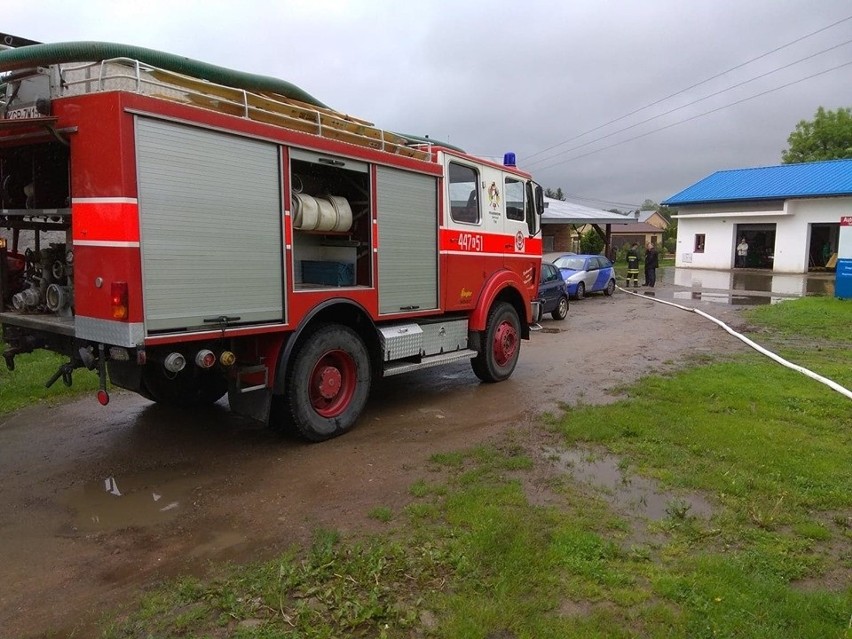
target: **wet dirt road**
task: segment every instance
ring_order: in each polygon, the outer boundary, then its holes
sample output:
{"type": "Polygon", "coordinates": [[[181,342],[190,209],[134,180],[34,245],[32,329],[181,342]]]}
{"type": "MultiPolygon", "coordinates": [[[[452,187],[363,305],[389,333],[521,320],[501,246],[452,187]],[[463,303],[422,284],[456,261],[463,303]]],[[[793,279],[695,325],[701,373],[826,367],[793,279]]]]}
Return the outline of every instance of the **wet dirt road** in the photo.
{"type": "MultiPolygon", "coordinates": [[[[230,414],[224,404],[189,413],[162,408],[132,394],[115,393],[109,406],[102,409],[92,396],[59,406],[36,406],[0,419],[0,638],[92,635],[91,621],[164,577],[188,573],[201,574],[212,561],[262,559],[307,538],[318,525],[346,532],[369,531],[375,524],[366,514],[378,505],[397,510],[408,502],[408,486],[425,475],[426,462],[433,453],[460,449],[496,438],[510,429],[535,429],[537,413],[558,410],[558,404],[610,402],[612,389],[648,373],[668,370],[697,355],[744,350],[744,345],[698,315],[618,292],[612,299],[598,296],[572,303],[567,321],[542,321],[543,329],[522,345],[521,359],[511,380],[497,385],[480,384],[466,363],[390,378],[377,383],[365,414],[352,432],[331,442],[310,445],[274,434],[230,414]]],[[[737,307],[699,307],[741,329],[737,307]]]]}

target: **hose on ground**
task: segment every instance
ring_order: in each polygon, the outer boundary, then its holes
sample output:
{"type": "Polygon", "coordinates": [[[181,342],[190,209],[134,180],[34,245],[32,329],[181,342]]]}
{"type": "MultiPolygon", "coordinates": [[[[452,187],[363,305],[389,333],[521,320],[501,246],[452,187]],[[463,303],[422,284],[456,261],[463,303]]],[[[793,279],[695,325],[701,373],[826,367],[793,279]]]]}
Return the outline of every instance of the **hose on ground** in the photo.
{"type": "Polygon", "coordinates": [[[852,400],[852,391],[832,380],[813,372],[808,369],[793,363],[764,348],[742,334],[735,331],[729,326],[720,320],[698,309],[658,299],[630,291],[617,286],[621,291],[641,298],[681,309],[682,310],[695,313],[713,322],[721,327],[727,332],[743,342],[753,349],[785,367],[800,373],[825,385],[852,400]]]}

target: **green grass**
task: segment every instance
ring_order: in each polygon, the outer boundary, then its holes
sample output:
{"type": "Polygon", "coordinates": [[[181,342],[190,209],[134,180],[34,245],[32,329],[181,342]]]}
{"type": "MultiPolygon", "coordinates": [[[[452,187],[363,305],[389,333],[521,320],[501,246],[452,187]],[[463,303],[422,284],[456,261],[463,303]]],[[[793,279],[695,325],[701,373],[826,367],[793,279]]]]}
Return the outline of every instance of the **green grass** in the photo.
{"type": "MultiPolygon", "coordinates": [[[[15,358],[15,371],[9,371],[4,364],[0,362],[0,415],[4,414],[41,401],[58,401],[85,392],[97,391],[98,382],[96,373],[81,369],[76,370],[73,375],[73,382],[70,388],[65,386],[61,378],[48,389],[45,384],[57,370],[59,366],[67,361],[58,355],[43,350],[27,354],[19,355],[15,358]]],[[[5,345],[0,342],[0,348],[5,349],[5,345]]]]}
{"type": "MultiPolygon", "coordinates": [[[[126,617],[111,617],[102,636],[113,639],[155,636],[289,638],[363,637],[496,638],[682,637],[687,638],[848,638],[852,602],[852,403],[840,393],[754,353],[732,360],[714,361],[669,375],[649,377],[624,389],[626,398],[611,405],[570,408],[539,426],[556,447],[581,446],[618,455],[620,470],[649,477],[674,496],[662,521],[647,522],[613,507],[607,495],[576,484],[569,475],[518,430],[496,443],[432,456],[408,490],[410,503],[397,512],[378,504],[364,514],[387,524],[386,532],[376,536],[344,538],[332,531],[318,531],[311,547],[297,548],[260,565],[217,567],[213,578],[168,582],[138,602],[126,617]],[[701,494],[714,508],[710,519],[693,516],[681,494],[701,494]]],[[[834,334],[846,321],[847,308],[830,300],[805,300],[762,308],[750,321],[760,324],[756,339],[788,348],[797,358],[832,369],[849,386],[850,343],[834,334]],[[822,319],[804,339],[791,324],[801,313],[822,319]]]]}
{"type": "Polygon", "coordinates": [[[852,300],[842,300],[830,297],[805,297],[775,305],[750,309],[747,314],[750,319],[773,329],[787,336],[795,335],[807,338],[814,338],[838,341],[849,346],[852,341],[852,300]]]}

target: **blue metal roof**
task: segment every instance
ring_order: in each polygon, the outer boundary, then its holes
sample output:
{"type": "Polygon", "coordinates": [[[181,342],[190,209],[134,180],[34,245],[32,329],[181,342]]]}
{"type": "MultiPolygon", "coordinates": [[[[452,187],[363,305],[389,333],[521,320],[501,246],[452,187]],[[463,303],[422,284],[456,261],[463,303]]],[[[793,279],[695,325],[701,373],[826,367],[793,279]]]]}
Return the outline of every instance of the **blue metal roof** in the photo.
{"type": "Polygon", "coordinates": [[[852,195],[852,159],[838,160],[719,171],[663,201],[663,205],[677,205],[750,200],[769,200],[852,195]]]}

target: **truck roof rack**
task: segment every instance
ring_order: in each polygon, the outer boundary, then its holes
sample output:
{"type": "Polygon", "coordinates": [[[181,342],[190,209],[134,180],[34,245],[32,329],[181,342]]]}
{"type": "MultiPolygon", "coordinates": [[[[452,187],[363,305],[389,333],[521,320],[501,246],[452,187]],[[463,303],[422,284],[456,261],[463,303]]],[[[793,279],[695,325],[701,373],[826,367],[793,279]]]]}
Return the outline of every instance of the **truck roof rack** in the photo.
{"type": "MultiPolygon", "coordinates": [[[[0,65],[1,69],[18,77],[25,64],[27,50],[33,50],[30,69],[49,67],[51,75],[51,98],[107,91],[128,91],[183,103],[260,122],[408,157],[428,161],[432,156],[422,140],[415,140],[376,127],[372,123],[334,110],[323,105],[307,94],[295,87],[295,95],[305,96],[305,101],[268,88],[247,89],[211,81],[145,62],[133,57],[122,56],[90,61],[76,57],[70,61],[60,55],[56,61],[37,53],[52,45],[34,45],[0,52],[0,57],[17,56],[10,63],[0,65]]],[[[258,83],[259,87],[277,87],[273,82],[258,83]]],[[[227,69],[214,76],[228,80],[227,69]]],[[[127,46],[130,52],[147,50],[127,46]]],[[[168,63],[174,57],[162,54],[168,63]]],[[[243,79],[237,72],[232,72],[236,78],[243,79]]],[[[192,69],[191,64],[178,67],[192,69]]],[[[283,87],[292,85],[279,81],[283,87]]]]}

